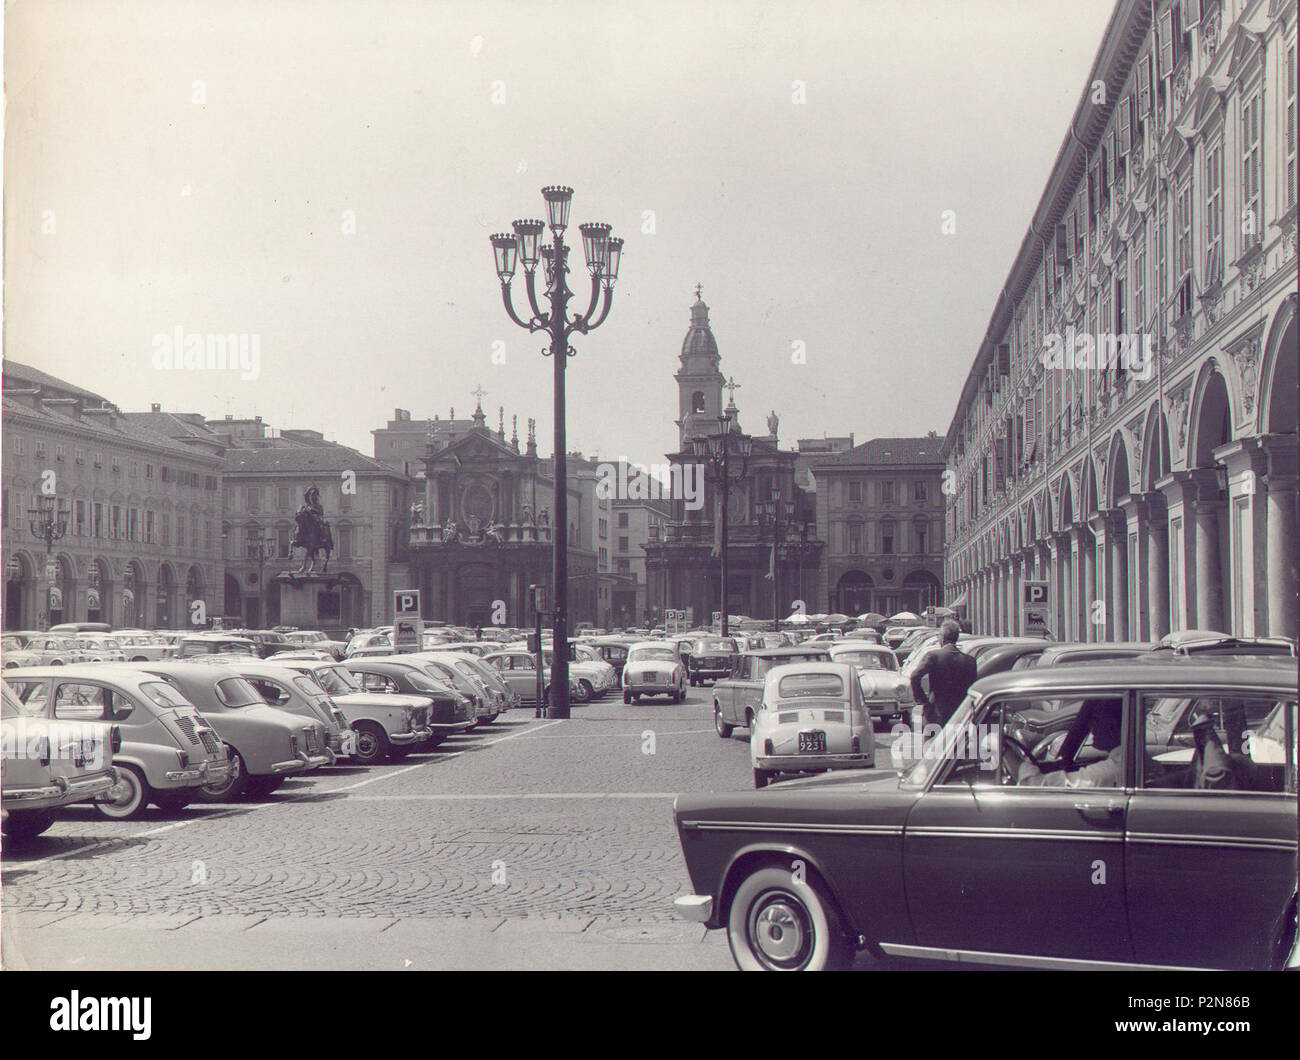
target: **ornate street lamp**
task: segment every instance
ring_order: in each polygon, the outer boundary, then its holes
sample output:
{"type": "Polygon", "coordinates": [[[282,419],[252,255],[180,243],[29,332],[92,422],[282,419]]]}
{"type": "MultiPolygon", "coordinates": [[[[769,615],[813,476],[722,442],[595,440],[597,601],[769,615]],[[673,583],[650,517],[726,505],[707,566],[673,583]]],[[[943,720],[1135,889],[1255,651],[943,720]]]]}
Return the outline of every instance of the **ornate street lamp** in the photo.
{"type": "Polygon", "coordinates": [[[721,636],[728,636],[728,583],[729,561],[728,545],[729,527],[729,497],[732,485],[743,480],[747,472],[747,465],[752,449],[752,439],[747,435],[738,434],[732,430],[732,417],[726,411],[718,418],[720,429],[717,434],[692,439],[692,447],[696,457],[706,462],[706,470],[720,485],[722,493],[720,537],[721,541],[720,592],[721,636]],[[733,479],[730,473],[730,455],[734,450],[741,459],[740,471],[733,479]]]}
{"type": "Polygon", "coordinates": [[[772,529],[773,623],[774,632],[780,630],[780,571],[781,549],[784,538],[783,528],[794,522],[795,506],[793,501],[781,501],[778,494],[770,499],[759,503],[756,508],[760,524],[772,529]]]}
{"type": "Polygon", "coordinates": [[[39,540],[45,541],[47,556],[51,554],[54,543],[64,537],[68,529],[69,511],[66,505],[59,502],[56,496],[43,494],[38,496],[37,507],[28,510],[30,532],[39,540]]]}
{"type": "MultiPolygon", "coordinates": [[[[568,546],[565,393],[566,358],[577,354],[568,341],[574,333],[584,335],[602,324],[609,312],[620,265],[623,240],[610,235],[610,225],[595,223],[579,225],[591,280],[589,306],[584,314],[569,316],[566,309],[572,296],[568,281],[568,246],[564,243],[573,190],[560,185],[542,188],[547,220],[526,219],[513,221],[513,234],[496,234],[490,237],[505,310],[513,323],[531,332],[547,332],[550,347],[542,353],[554,359],[554,528],[552,532],[554,609],[552,619],[553,644],[568,644],[567,550],[568,546]],[[527,307],[531,315],[526,321],[514,309],[510,284],[520,262],[524,267],[527,307]],[[536,275],[539,262],[543,264],[543,292],[549,305],[545,312],[538,301],[536,275]],[[542,236],[549,226],[551,238],[549,245],[542,245],[542,236]]],[[[567,652],[556,650],[553,658],[549,718],[568,718],[570,714],[567,652]]]]}
{"type": "Polygon", "coordinates": [[[264,569],[266,562],[277,555],[277,542],[272,536],[265,535],[255,538],[246,538],[247,557],[257,563],[258,573],[257,579],[259,607],[259,621],[264,629],[267,623],[267,596],[265,588],[264,569]]]}

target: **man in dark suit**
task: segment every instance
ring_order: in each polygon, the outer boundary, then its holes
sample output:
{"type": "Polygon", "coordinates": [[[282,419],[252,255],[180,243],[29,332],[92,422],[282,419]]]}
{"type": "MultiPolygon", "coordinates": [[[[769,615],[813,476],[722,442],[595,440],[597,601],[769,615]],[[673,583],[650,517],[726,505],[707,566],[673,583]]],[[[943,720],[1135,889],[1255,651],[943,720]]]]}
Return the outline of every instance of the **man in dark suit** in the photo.
{"type": "Polygon", "coordinates": [[[959,650],[957,643],[959,632],[958,624],[950,619],[944,621],[940,628],[940,646],[937,650],[929,652],[912,674],[911,687],[914,699],[923,709],[923,724],[945,724],[963,700],[977,673],[977,665],[974,659],[959,650]],[[921,683],[923,677],[929,677],[929,696],[924,690],[921,683]]]}

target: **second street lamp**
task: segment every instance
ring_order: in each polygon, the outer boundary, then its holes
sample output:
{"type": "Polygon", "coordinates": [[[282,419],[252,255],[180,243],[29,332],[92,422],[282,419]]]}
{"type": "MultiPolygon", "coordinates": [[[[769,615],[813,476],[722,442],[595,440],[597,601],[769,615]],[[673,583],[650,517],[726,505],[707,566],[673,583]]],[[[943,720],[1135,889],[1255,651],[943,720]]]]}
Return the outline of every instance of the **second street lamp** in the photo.
{"type": "Polygon", "coordinates": [[[719,433],[701,438],[692,439],[692,447],[696,456],[707,461],[707,466],[721,489],[720,533],[721,539],[720,574],[720,636],[728,636],[728,574],[729,498],[732,485],[743,480],[747,472],[747,463],[751,452],[752,438],[732,431],[732,417],[728,411],[717,417],[720,425],[719,433]],[[730,469],[730,455],[733,448],[741,458],[740,470],[733,480],[730,469]]]}
{"type": "Polygon", "coordinates": [[[609,313],[624,241],[610,235],[610,225],[598,223],[580,225],[586,264],[591,276],[590,297],[587,312],[570,317],[566,310],[572,295],[568,283],[568,250],[563,238],[568,225],[573,189],[559,185],[542,188],[547,220],[524,219],[513,222],[514,233],[491,236],[495,265],[507,314],[515,324],[531,332],[547,332],[550,342],[543,354],[552,357],[554,373],[554,517],[552,533],[553,555],[553,656],[549,718],[570,717],[568,641],[567,549],[568,545],[565,395],[565,369],[567,358],[576,354],[568,339],[575,334],[584,335],[602,324],[609,313]],[[514,308],[510,285],[519,263],[523,263],[529,319],[522,319],[514,308]],[[539,302],[536,287],[537,263],[543,262],[543,293],[549,305],[545,312],[539,302]],[[541,239],[549,226],[551,243],[542,246],[541,239]]]}

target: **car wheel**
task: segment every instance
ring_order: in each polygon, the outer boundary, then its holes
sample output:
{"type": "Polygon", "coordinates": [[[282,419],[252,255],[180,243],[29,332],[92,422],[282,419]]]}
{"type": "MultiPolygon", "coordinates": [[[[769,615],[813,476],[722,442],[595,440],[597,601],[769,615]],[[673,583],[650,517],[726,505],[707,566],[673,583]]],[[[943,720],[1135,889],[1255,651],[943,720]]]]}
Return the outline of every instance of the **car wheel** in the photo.
{"type": "Polygon", "coordinates": [[[260,775],[258,776],[250,777],[246,786],[246,794],[251,797],[260,798],[267,797],[280,788],[286,777],[273,775],[260,775]]]}
{"type": "Polygon", "coordinates": [[[152,796],[152,791],[139,770],[135,766],[124,765],[119,767],[119,781],[94,803],[96,809],[104,817],[115,820],[124,820],[138,818],[145,812],[152,796]]]}
{"type": "Polygon", "coordinates": [[[13,842],[21,842],[35,838],[47,830],[55,822],[55,813],[51,810],[26,810],[22,811],[11,811],[3,823],[2,829],[5,836],[13,842]]]}
{"type": "Polygon", "coordinates": [[[232,801],[243,795],[249,779],[242,757],[235,748],[227,747],[228,753],[229,771],[226,781],[219,784],[211,784],[200,787],[195,794],[196,800],[207,803],[214,803],[232,801]]]}
{"type": "Polygon", "coordinates": [[[494,713],[486,716],[478,723],[481,725],[489,725],[496,721],[500,714],[494,713]]]}
{"type": "Polygon", "coordinates": [[[185,809],[194,799],[194,789],[187,788],[161,791],[157,790],[153,791],[153,801],[156,806],[165,813],[177,813],[185,809]]]}
{"type": "Polygon", "coordinates": [[[754,723],[754,718],[752,710],[747,709],[745,713],[745,727],[752,732],[754,723]]]}
{"type": "Polygon", "coordinates": [[[623,700],[624,704],[630,704],[632,701],[632,696],[631,692],[625,689],[623,693],[623,700]]]}
{"type": "Polygon", "coordinates": [[[698,684],[697,678],[693,676],[690,679],[690,683],[692,687],[696,687],[698,684]]]}
{"type": "Polygon", "coordinates": [[[720,738],[726,739],[730,738],[734,727],[723,720],[719,704],[715,700],[714,707],[714,720],[715,730],[720,738]]]}
{"type": "Polygon", "coordinates": [[[382,727],[376,723],[363,721],[352,725],[357,733],[357,749],[355,757],[362,763],[368,765],[381,761],[390,753],[390,745],[386,734],[382,727]]]}
{"type": "Polygon", "coordinates": [[[766,770],[754,767],[753,772],[754,785],[756,789],[760,789],[766,786],[769,782],[770,772],[766,770]]]}
{"type": "Polygon", "coordinates": [[[577,686],[576,693],[573,698],[578,703],[587,703],[594,697],[594,691],[592,686],[587,680],[580,680],[577,686]]]}
{"type": "Polygon", "coordinates": [[[740,970],[843,970],[852,964],[853,947],[833,898],[818,878],[810,876],[804,881],[797,881],[789,870],[770,866],[755,870],[742,881],[733,898],[728,917],[728,938],[734,961],[740,970]]]}

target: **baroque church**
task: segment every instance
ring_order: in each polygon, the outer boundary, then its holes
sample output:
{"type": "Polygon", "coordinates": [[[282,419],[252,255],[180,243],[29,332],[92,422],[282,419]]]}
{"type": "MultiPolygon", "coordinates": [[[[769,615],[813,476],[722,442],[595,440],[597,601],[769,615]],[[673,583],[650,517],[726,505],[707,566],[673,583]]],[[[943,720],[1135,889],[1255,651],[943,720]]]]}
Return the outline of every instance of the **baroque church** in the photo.
{"type": "MultiPolygon", "coordinates": [[[[665,455],[678,475],[690,464],[702,470],[704,505],[690,509],[682,498],[672,501],[672,517],[661,536],[646,543],[647,595],[652,617],[658,620],[666,609],[687,609],[691,624],[706,625],[722,608],[722,505],[726,502],[728,555],[727,602],[729,615],[765,619],[788,616],[800,600],[809,601],[816,595],[822,543],[815,538],[815,494],[795,485],[796,452],[778,448],[778,417],[770,414],[765,435],[745,433],[734,394],[741,386],[723,375],[718,345],[710,325],[709,312],[698,286],[675,377],[679,391],[678,450],[665,455]],[[730,433],[725,482],[721,462],[707,456],[710,437],[716,449],[724,427],[730,433]]],[[[820,610],[808,603],[806,611],[820,610]]]]}

